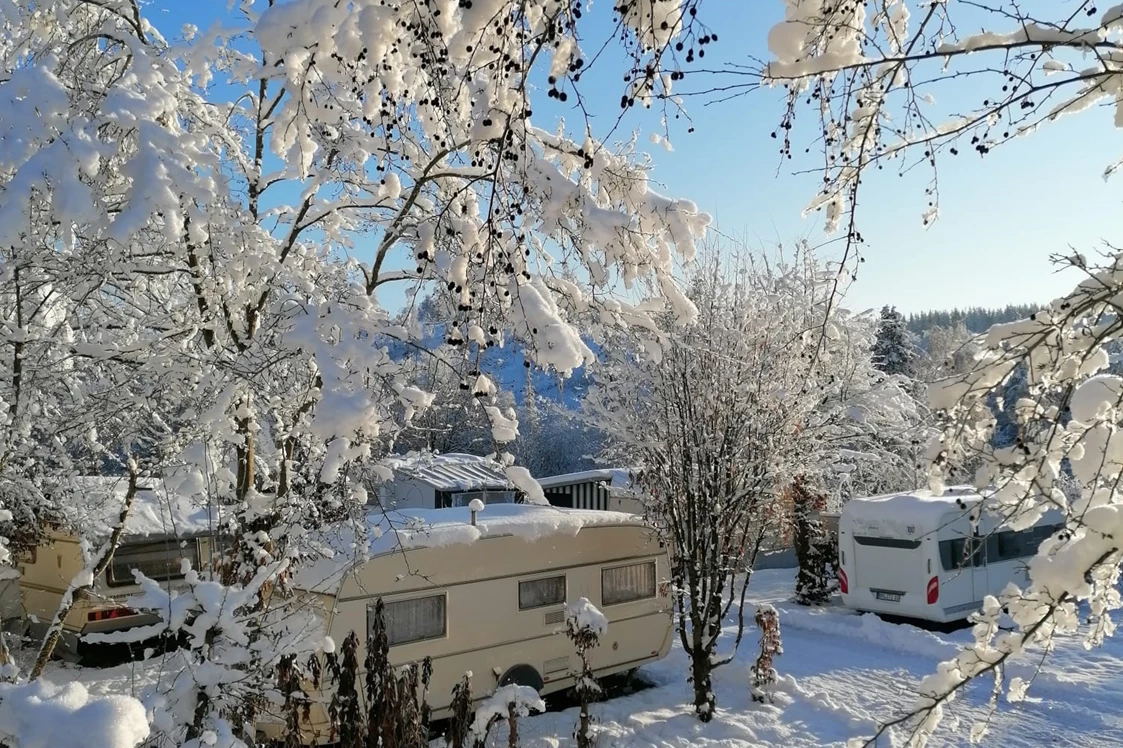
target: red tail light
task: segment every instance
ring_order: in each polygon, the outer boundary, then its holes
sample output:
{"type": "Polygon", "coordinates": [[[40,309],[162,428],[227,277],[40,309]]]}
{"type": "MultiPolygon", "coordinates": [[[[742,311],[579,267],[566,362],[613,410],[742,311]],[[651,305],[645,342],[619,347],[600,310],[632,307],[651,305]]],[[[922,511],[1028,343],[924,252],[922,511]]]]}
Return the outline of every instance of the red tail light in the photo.
{"type": "Polygon", "coordinates": [[[927,585],[927,602],[929,605],[936,604],[939,598],[939,581],[938,576],[933,576],[929,581],[927,585]]]}
{"type": "Polygon", "coordinates": [[[137,615],[136,611],[128,608],[114,608],[112,609],[106,609],[90,612],[87,617],[88,621],[96,621],[107,620],[126,617],[137,615]]]}
{"type": "Polygon", "coordinates": [[[840,588],[840,592],[846,594],[848,593],[848,578],[845,572],[842,568],[839,568],[838,575],[839,582],[840,588]]]}

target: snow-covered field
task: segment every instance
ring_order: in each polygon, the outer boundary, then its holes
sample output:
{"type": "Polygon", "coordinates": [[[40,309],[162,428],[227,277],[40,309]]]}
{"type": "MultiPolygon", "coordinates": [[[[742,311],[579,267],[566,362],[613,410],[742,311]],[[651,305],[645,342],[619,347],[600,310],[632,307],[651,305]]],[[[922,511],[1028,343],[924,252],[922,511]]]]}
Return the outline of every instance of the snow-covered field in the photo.
{"type": "MultiPolygon", "coordinates": [[[[971,640],[970,630],[938,635],[912,626],[888,623],[872,615],[858,615],[841,608],[808,609],[789,602],[794,584],[794,570],[766,570],[755,575],[749,597],[755,602],[771,602],[780,611],[784,650],[776,665],[782,677],[773,705],[753,704],[749,691],[749,669],[757,642],[756,630],[747,631],[740,658],[717,672],[719,712],[712,723],[703,726],[692,715],[691,693],[685,679],[687,658],[677,645],[668,658],[642,670],[658,687],[593,707],[599,724],[599,745],[616,748],[678,747],[749,748],[845,745],[851,738],[872,735],[878,719],[891,717],[911,705],[919,678],[933,671],[937,662],[953,654],[957,644],[971,640]]],[[[1115,639],[1101,649],[1085,651],[1077,640],[1064,641],[1033,683],[1024,704],[1002,702],[981,745],[1008,748],[1059,746],[1102,748],[1123,745],[1123,640],[1115,639]]],[[[969,689],[950,714],[960,718],[960,729],[953,732],[950,717],[933,746],[967,745],[970,726],[984,715],[989,686],[980,682],[969,689]]],[[[525,747],[565,746],[577,716],[576,710],[537,716],[520,725],[525,747]]],[[[1026,661],[1012,668],[1009,677],[1032,674],[1037,664],[1026,661]]]]}
{"type": "MultiPolygon", "coordinates": [[[[749,628],[738,660],[717,672],[719,714],[706,726],[693,717],[685,654],[677,645],[668,658],[643,669],[644,677],[656,687],[594,706],[599,745],[605,748],[690,747],[754,748],[845,745],[851,738],[871,735],[878,720],[894,716],[911,703],[917,682],[970,637],[969,629],[943,635],[834,607],[808,609],[789,602],[795,578],[792,570],[758,571],[749,594],[753,602],[770,602],[780,611],[784,651],[777,664],[781,677],[773,704],[754,704],[749,696],[750,666],[757,642],[756,630],[749,628]]],[[[1086,651],[1077,640],[1063,640],[1035,679],[1025,703],[1002,702],[981,745],[1008,748],[1066,746],[1089,748],[1123,746],[1123,639],[1116,639],[1099,649],[1086,651]]],[[[144,663],[97,670],[55,664],[50,675],[52,681],[81,680],[96,694],[138,688],[147,681],[144,663]]],[[[524,748],[570,747],[578,710],[571,709],[528,718],[519,725],[524,748]]],[[[934,745],[951,746],[966,745],[970,725],[985,716],[989,683],[977,683],[960,696],[934,745]]],[[[1036,669],[1036,661],[1025,660],[1012,667],[1007,677],[1030,677],[1036,669]]],[[[502,730],[495,730],[491,743],[506,745],[502,730]]]]}

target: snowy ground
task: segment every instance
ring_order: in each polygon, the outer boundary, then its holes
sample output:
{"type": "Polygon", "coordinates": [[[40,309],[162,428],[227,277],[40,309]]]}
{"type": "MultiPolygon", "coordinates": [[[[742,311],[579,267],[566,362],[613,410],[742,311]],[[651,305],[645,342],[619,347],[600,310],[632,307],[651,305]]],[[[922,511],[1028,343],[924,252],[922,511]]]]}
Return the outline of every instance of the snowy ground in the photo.
{"type": "MultiPolygon", "coordinates": [[[[741,748],[841,746],[851,738],[872,735],[877,720],[894,716],[911,703],[917,682],[970,637],[970,631],[938,634],[833,607],[809,610],[789,602],[795,576],[791,570],[758,571],[749,596],[755,602],[771,602],[779,609],[785,653],[776,662],[782,677],[773,705],[753,704],[749,695],[749,668],[757,642],[756,630],[748,630],[740,657],[715,676],[720,710],[714,721],[705,726],[693,718],[685,655],[677,645],[668,658],[643,669],[644,674],[656,687],[594,706],[601,748],[671,748],[678,747],[741,748]]],[[[1063,746],[1090,748],[1123,746],[1123,636],[1096,650],[1085,651],[1077,640],[1064,641],[1038,675],[1024,704],[1002,702],[981,745],[1008,748],[1063,746]]],[[[137,687],[145,680],[144,663],[99,670],[54,665],[52,681],[79,679],[97,693],[137,687]]],[[[525,748],[569,747],[578,711],[571,709],[526,719],[519,726],[525,748]]],[[[953,719],[949,717],[935,746],[967,745],[965,736],[974,721],[984,716],[989,684],[973,685],[953,709],[962,729],[952,732],[953,719]]],[[[1008,677],[1031,675],[1036,663],[1025,662],[1012,667],[1008,677]]],[[[492,745],[506,745],[505,735],[493,734],[492,745]]]]}
{"type": "MultiPolygon", "coordinates": [[[[599,746],[617,748],[677,747],[748,748],[845,745],[850,738],[870,736],[876,728],[876,720],[891,717],[912,703],[918,680],[956,651],[956,643],[970,640],[970,630],[938,635],[912,626],[888,623],[872,615],[861,616],[837,607],[813,610],[788,602],[795,582],[793,570],[769,570],[756,573],[750,595],[754,602],[772,602],[780,611],[784,650],[776,665],[783,677],[774,705],[753,704],[749,695],[749,668],[758,639],[754,629],[747,632],[740,659],[720,670],[716,678],[720,712],[713,722],[703,726],[692,716],[691,693],[685,681],[686,657],[678,646],[666,660],[642,669],[658,687],[593,707],[599,721],[599,746]]],[[[1123,746],[1123,639],[1114,639],[1101,649],[1086,652],[1077,641],[1065,641],[1034,682],[1025,704],[1009,704],[1003,700],[981,745],[1008,748],[1059,746],[1102,748],[1123,746]]],[[[577,710],[536,716],[519,727],[526,747],[567,746],[577,710]]],[[[934,746],[968,745],[965,737],[974,721],[984,716],[988,684],[973,686],[953,711],[963,729],[952,733],[950,718],[934,746]]],[[[1027,662],[1012,669],[1028,676],[1036,667],[1027,662]]]]}

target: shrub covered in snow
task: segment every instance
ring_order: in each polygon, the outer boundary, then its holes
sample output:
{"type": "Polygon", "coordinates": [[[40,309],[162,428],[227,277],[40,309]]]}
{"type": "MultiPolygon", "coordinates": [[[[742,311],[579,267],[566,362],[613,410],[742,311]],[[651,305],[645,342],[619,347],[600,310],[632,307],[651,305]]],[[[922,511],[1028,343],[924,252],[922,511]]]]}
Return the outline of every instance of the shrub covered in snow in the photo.
{"type": "Polygon", "coordinates": [[[589,707],[590,703],[600,695],[602,691],[594,676],[589,659],[589,651],[597,646],[608,629],[608,621],[601,611],[586,598],[583,597],[567,606],[565,613],[566,634],[574,644],[581,667],[575,675],[575,691],[580,702],[579,722],[574,733],[579,748],[589,748],[593,745],[592,718],[589,707]]]}
{"type": "Polygon", "coordinates": [[[836,556],[837,552],[821,525],[818,514],[826,509],[827,497],[810,486],[802,476],[797,476],[786,490],[792,512],[793,538],[798,567],[795,592],[795,600],[803,604],[816,605],[826,603],[834,589],[837,563],[836,556]]]}
{"type": "Polygon", "coordinates": [[[753,679],[751,687],[752,698],[756,701],[771,701],[770,687],[776,682],[777,674],[774,664],[775,658],[783,653],[778,612],[774,607],[768,604],[762,604],[757,607],[754,619],[760,638],[760,651],[751,668],[753,679]]]}
{"type": "Polygon", "coordinates": [[[535,689],[530,687],[516,684],[510,684],[499,688],[477,708],[470,732],[477,744],[482,743],[495,723],[502,720],[508,720],[508,748],[519,748],[518,719],[527,716],[533,712],[545,712],[545,704],[535,689]]]}

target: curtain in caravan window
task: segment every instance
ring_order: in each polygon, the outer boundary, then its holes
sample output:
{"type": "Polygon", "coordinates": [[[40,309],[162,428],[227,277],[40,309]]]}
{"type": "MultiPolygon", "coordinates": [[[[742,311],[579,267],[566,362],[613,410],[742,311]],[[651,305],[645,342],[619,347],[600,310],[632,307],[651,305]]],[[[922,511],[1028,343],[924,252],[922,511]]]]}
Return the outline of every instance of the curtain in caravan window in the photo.
{"type": "MultiPolygon", "coordinates": [[[[392,646],[411,642],[443,637],[446,632],[445,596],[441,594],[427,597],[385,603],[384,613],[385,625],[389,645],[392,646]]],[[[368,606],[368,636],[373,629],[375,604],[368,606]]]]}
{"type": "Polygon", "coordinates": [[[519,609],[523,610],[564,603],[566,599],[566,577],[562,575],[543,579],[519,581],[519,609]]]}
{"type": "Polygon", "coordinates": [[[602,604],[610,605],[655,597],[655,562],[646,562],[638,564],[607,569],[602,569],[602,604]]]}

